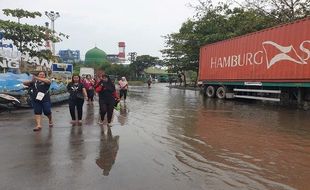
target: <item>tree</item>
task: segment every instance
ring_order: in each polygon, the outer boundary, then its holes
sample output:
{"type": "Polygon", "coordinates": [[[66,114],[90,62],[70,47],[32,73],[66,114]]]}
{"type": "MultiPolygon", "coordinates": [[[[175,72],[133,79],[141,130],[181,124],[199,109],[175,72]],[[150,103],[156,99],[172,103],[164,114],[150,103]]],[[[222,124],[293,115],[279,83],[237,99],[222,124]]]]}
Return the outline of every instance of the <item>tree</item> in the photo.
{"type": "Polygon", "coordinates": [[[165,57],[164,61],[170,72],[177,72],[184,75],[185,71],[194,70],[198,75],[199,59],[199,50],[202,45],[214,43],[220,41],[234,37],[266,28],[274,25],[275,23],[271,17],[253,9],[247,9],[240,7],[233,7],[229,4],[225,3],[221,3],[217,6],[213,6],[212,1],[199,1],[200,4],[194,7],[197,12],[195,17],[184,22],[179,30],[179,32],[166,35],[165,37],[166,48],[161,51],[165,57]]]}
{"type": "Polygon", "coordinates": [[[143,74],[144,70],[145,69],[149,67],[158,65],[162,65],[162,61],[157,57],[153,57],[149,55],[140,55],[142,56],[137,56],[135,60],[130,64],[130,68],[134,75],[134,76],[139,78],[143,74]]]}
{"type": "MultiPolygon", "coordinates": [[[[16,17],[18,20],[18,22],[7,20],[0,20],[0,28],[4,33],[4,38],[12,41],[13,43],[21,53],[28,52],[32,56],[41,54],[36,50],[44,48],[44,43],[48,40],[54,42],[60,42],[62,37],[68,38],[69,36],[62,33],[57,34],[52,32],[52,31],[43,26],[24,24],[20,23],[20,18],[33,18],[40,17],[42,13],[36,12],[32,12],[26,11],[22,9],[3,9],[3,13],[8,16],[16,17]],[[50,35],[45,35],[47,31],[50,35]]],[[[49,59],[53,58],[51,53],[49,58],[49,59]]],[[[47,55],[46,52],[43,54],[47,55]]]]}
{"type": "Polygon", "coordinates": [[[245,7],[249,7],[261,12],[264,14],[267,14],[272,17],[276,20],[278,24],[290,22],[298,19],[306,17],[310,15],[310,1],[308,0],[245,0],[246,4],[245,3],[245,7]]]}
{"type": "Polygon", "coordinates": [[[110,67],[105,70],[105,74],[106,73],[109,75],[113,75],[117,77],[120,77],[125,76],[129,81],[131,78],[130,73],[130,69],[128,65],[118,64],[112,64],[110,67]]]}
{"type": "Polygon", "coordinates": [[[23,18],[34,18],[38,16],[39,17],[40,17],[43,15],[39,12],[31,12],[21,9],[4,9],[2,10],[3,12],[6,16],[10,16],[18,18],[18,23],[20,23],[20,19],[23,18]]]}

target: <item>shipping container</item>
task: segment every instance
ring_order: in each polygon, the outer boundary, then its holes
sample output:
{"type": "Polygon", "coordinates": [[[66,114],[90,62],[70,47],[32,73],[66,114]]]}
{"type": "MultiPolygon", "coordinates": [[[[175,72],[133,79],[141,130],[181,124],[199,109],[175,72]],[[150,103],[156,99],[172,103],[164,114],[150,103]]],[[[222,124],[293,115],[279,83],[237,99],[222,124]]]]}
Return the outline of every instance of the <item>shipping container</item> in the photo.
{"type": "Polygon", "coordinates": [[[310,99],[309,91],[310,85],[310,16],[301,20],[241,36],[234,38],[203,46],[200,49],[199,72],[199,81],[203,84],[206,95],[210,97],[227,98],[242,98],[279,101],[285,100],[287,102],[295,99],[299,103],[303,103],[310,99]]]}

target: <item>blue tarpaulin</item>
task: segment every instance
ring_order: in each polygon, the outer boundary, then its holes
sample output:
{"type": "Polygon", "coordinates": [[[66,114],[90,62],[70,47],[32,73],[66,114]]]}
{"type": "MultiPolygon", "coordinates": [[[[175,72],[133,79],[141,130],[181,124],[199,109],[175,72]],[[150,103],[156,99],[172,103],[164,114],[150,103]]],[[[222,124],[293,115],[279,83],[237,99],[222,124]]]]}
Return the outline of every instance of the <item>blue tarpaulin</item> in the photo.
{"type": "MultiPolygon", "coordinates": [[[[20,74],[16,74],[8,72],[9,73],[0,73],[0,93],[3,92],[11,92],[13,91],[18,93],[19,91],[22,95],[24,92],[24,86],[22,83],[23,81],[30,80],[32,79],[32,75],[29,75],[25,73],[20,74]]],[[[63,91],[67,88],[66,87],[63,83],[58,84],[57,82],[53,81],[50,87],[51,92],[63,91]]]]}

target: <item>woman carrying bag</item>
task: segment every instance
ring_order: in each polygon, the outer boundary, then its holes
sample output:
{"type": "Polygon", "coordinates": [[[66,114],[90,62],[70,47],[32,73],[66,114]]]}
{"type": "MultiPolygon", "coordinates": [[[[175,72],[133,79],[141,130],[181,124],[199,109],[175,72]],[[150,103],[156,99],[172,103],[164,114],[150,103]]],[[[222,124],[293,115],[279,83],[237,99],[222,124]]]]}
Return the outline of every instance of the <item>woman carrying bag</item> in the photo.
{"type": "Polygon", "coordinates": [[[103,75],[100,77],[100,81],[96,84],[95,89],[99,96],[99,100],[100,114],[101,122],[103,123],[105,115],[107,114],[107,118],[108,126],[111,127],[111,123],[113,114],[114,106],[119,102],[119,98],[117,95],[115,88],[115,86],[111,80],[108,75],[103,75]]]}
{"type": "Polygon", "coordinates": [[[82,123],[82,117],[83,109],[84,99],[87,98],[87,94],[86,90],[81,82],[80,76],[76,74],[75,73],[72,77],[72,81],[67,85],[67,89],[70,94],[69,101],[69,108],[70,114],[72,119],[71,124],[77,124],[81,125],[82,123]],[[75,109],[76,111],[77,109],[78,117],[78,121],[76,121],[75,109]]]}
{"type": "Polygon", "coordinates": [[[50,80],[46,78],[45,72],[42,71],[38,73],[38,76],[33,76],[32,80],[28,81],[24,81],[23,84],[27,86],[32,90],[32,94],[31,97],[34,110],[36,125],[36,127],[32,129],[34,130],[32,131],[39,131],[42,129],[41,122],[41,118],[42,112],[48,117],[49,123],[49,127],[53,127],[52,117],[51,106],[51,102],[50,98],[49,89],[51,84],[50,80]]]}

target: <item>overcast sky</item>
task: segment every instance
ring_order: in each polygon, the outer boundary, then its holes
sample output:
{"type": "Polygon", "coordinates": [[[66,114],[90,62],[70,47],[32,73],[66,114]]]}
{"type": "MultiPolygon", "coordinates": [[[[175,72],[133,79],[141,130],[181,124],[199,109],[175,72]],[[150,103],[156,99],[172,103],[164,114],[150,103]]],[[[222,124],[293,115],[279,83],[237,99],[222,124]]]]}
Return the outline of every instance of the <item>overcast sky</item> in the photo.
{"type": "MultiPolygon", "coordinates": [[[[42,13],[46,11],[55,11],[59,12],[61,16],[55,21],[55,30],[70,35],[70,38],[56,44],[56,51],[63,49],[81,50],[81,57],[83,60],[86,51],[96,46],[104,51],[108,54],[118,54],[118,42],[123,41],[126,43],[126,53],[135,51],[140,55],[146,54],[154,56],[161,57],[159,50],[164,49],[164,40],[162,36],[178,31],[182,23],[194,16],[194,10],[188,6],[189,3],[196,4],[197,0],[87,0],[27,0],[0,0],[1,9],[6,8],[14,9],[20,8],[32,11],[38,11],[42,13]]],[[[44,25],[46,21],[50,20],[44,15],[36,20],[36,24],[44,25]]],[[[32,19],[24,19],[21,21],[30,23],[32,19]]],[[[9,19],[1,13],[0,19],[9,19]]]]}

